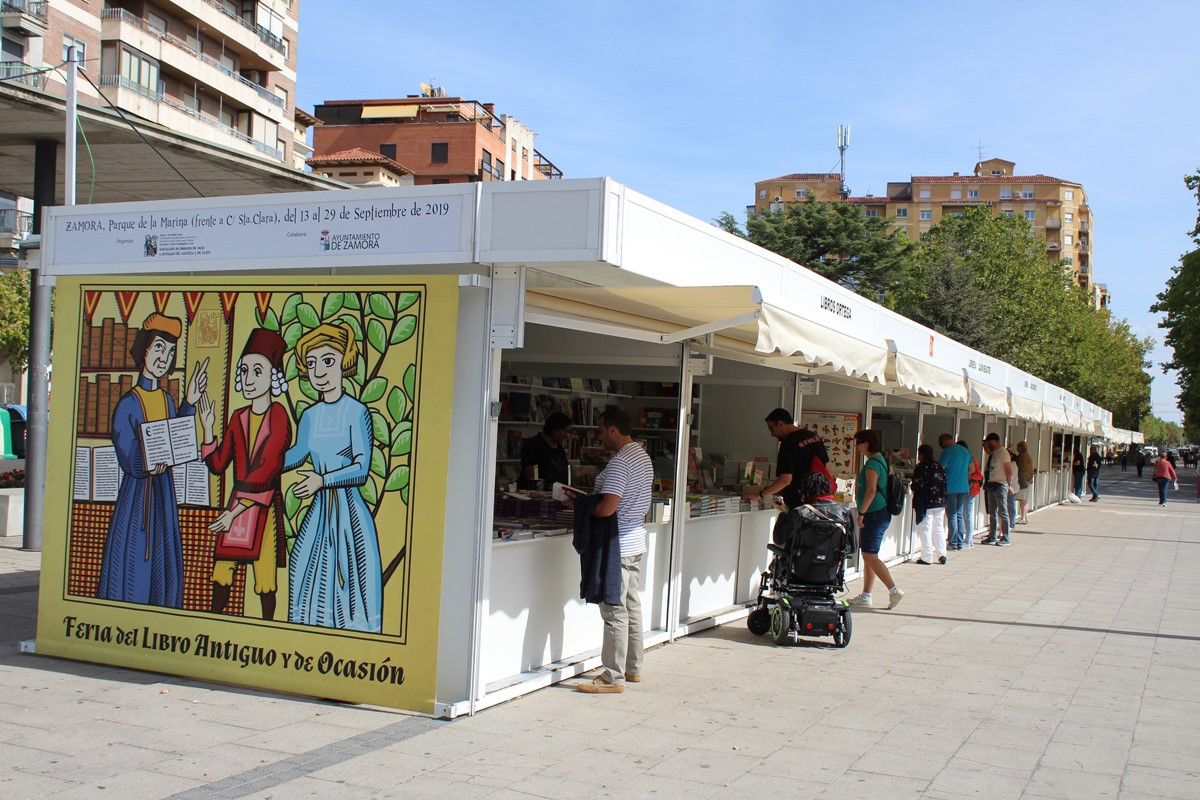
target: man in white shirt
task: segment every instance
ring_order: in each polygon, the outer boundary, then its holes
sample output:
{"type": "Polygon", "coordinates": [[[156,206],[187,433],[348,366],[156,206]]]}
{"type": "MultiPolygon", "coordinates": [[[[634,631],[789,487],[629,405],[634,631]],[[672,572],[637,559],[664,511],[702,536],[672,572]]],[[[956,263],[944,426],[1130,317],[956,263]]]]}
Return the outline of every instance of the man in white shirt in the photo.
{"type": "Polygon", "coordinates": [[[619,409],[610,409],[601,414],[598,437],[606,448],[615,454],[596,478],[594,493],[600,498],[591,514],[596,518],[616,515],[621,559],[621,601],[619,605],[599,604],[603,620],[602,673],[590,682],[575,685],[578,691],[593,693],[623,693],[625,682],[641,682],[643,651],[643,629],[640,596],[642,561],[647,549],[645,518],[651,504],[653,477],[652,461],[642,447],[632,439],[632,422],[629,414],[619,409]]]}
{"type": "Polygon", "coordinates": [[[1009,517],[1008,498],[1015,471],[1015,467],[1007,450],[1002,444],[999,435],[993,432],[987,435],[983,443],[987,454],[984,460],[983,471],[985,500],[988,516],[988,536],[980,543],[1008,546],[1010,542],[1010,531],[1012,522],[1009,517]],[[999,540],[996,535],[998,525],[1001,533],[999,540]]]}

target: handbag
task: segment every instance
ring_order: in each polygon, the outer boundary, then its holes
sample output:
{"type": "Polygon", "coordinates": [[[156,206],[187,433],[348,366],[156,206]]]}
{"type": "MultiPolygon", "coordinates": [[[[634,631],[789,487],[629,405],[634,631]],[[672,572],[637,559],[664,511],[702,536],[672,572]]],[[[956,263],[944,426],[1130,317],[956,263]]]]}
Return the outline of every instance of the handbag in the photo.
{"type": "Polygon", "coordinates": [[[1178,484],[1177,480],[1173,480],[1172,483],[1172,489],[1174,490],[1178,490],[1178,484]]]}
{"type": "MultiPolygon", "coordinates": [[[[253,561],[259,558],[264,536],[268,507],[257,503],[253,503],[236,516],[229,530],[218,534],[214,556],[217,561],[253,561]]],[[[230,501],[231,508],[241,501],[236,491],[230,501]]]]}

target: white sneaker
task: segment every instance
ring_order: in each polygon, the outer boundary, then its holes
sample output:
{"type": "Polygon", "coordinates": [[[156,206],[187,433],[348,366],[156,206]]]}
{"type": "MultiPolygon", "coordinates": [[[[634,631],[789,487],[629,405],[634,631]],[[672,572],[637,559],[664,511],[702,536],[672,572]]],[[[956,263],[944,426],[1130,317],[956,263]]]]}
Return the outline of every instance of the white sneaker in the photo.
{"type": "Polygon", "coordinates": [[[872,605],[870,598],[861,594],[849,601],[849,604],[853,606],[866,607],[871,607],[872,605]]]}
{"type": "Polygon", "coordinates": [[[888,609],[890,610],[895,608],[903,598],[905,593],[901,590],[897,588],[896,591],[889,593],[889,600],[888,609]]]}

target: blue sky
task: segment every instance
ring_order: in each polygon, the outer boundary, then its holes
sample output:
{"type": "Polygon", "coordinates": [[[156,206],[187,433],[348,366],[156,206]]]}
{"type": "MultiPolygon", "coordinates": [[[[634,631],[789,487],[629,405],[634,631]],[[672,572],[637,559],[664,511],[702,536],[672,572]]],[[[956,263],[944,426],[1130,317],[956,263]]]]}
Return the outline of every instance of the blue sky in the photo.
{"type": "MultiPolygon", "coordinates": [[[[587,5],[565,2],[403,4],[381,1],[302,0],[298,100],[304,109],[331,99],[402,97],[433,77],[451,94],[495,104],[538,132],[538,148],[570,177],[608,176],[706,221],[727,210],[741,216],[757,180],[797,171],[823,172],[837,165],[836,125],[853,126],[846,173],[854,194],[882,193],[888,180],[972,170],[981,141],[985,156],[1013,160],[1020,174],[1043,173],[1083,183],[1095,216],[1093,262],[1098,280],[1110,286],[1116,315],[1126,317],[1140,334],[1163,338],[1148,308],[1189,244],[1198,206],[1181,179],[1200,168],[1195,55],[1200,6],[1195,0],[971,3],[827,2],[614,2],[587,5]]],[[[1160,346],[1155,355],[1154,413],[1177,422],[1174,376],[1163,376],[1156,364],[1168,355],[1160,346]]]]}

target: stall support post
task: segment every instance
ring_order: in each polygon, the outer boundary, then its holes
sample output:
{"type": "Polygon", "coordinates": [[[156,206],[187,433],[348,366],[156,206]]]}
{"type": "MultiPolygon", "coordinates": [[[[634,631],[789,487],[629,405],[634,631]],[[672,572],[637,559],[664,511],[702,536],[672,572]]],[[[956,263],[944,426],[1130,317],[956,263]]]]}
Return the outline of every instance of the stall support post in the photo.
{"type": "MultiPolygon", "coordinates": [[[[917,463],[918,456],[917,452],[923,442],[924,430],[924,419],[926,412],[926,405],[918,401],[918,408],[916,432],[916,443],[913,451],[914,465],[917,463]]],[[[915,538],[915,524],[910,524],[906,526],[906,541],[903,555],[908,556],[914,552],[915,538]]]]}
{"type": "Polygon", "coordinates": [[[961,409],[955,408],[954,413],[954,426],[953,431],[954,441],[957,442],[961,437],[961,409]]]}
{"type": "MultiPolygon", "coordinates": [[[[1042,424],[1037,422],[1036,429],[1036,449],[1034,457],[1035,469],[1033,475],[1033,482],[1031,486],[1031,502],[1037,504],[1040,497],[1040,481],[1041,471],[1040,466],[1042,462],[1042,424]]],[[[1039,504],[1034,507],[1040,509],[1042,505],[1039,504]]]]}
{"type": "Polygon", "coordinates": [[[685,341],[680,347],[679,397],[677,414],[676,467],[672,505],[668,567],[668,583],[666,609],[668,642],[678,638],[681,619],[682,560],[683,553],[685,521],[689,512],[687,500],[687,477],[691,427],[691,402],[693,379],[689,363],[690,345],[685,341]]]}

